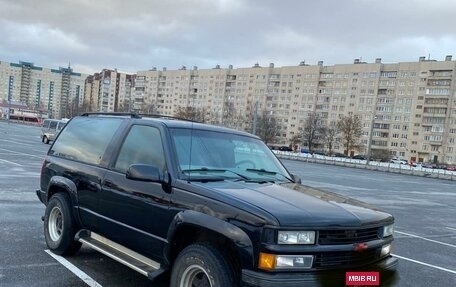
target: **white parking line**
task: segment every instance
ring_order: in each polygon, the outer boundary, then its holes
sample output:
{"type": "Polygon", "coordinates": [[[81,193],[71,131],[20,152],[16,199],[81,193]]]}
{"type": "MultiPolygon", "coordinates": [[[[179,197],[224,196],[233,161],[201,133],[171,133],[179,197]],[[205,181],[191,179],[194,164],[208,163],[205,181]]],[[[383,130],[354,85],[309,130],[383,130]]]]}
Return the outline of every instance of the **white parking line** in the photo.
{"type": "Polygon", "coordinates": [[[102,286],[88,275],[71,263],[61,256],[54,254],[49,250],[43,250],[56,260],[69,270],[87,284],[88,286],[93,287],[102,287],[102,286]]]}
{"type": "Polygon", "coordinates": [[[37,158],[43,159],[44,158],[44,154],[43,156],[39,156],[25,153],[15,151],[2,148],[0,148],[0,150],[6,151],[17,154],[24,155],[37,158]]]}
{"type": "Polygon", "coordinates": [[[454,270],[449,269],[445,268],[430,264],[416,260],[405,257],[400,256],[395,254],[392,254],[393,256],[403,260],[409,261],[415,263],[429,267],[454,274],[456,274],[456,271],[454,270]]]}
{"type": "Polygon", "coordinates": [[[415,235],[403,232],[397,231],[393,231],[396,233],[402,234],[408,236],[420,239],[431,242],[447,246],[456,248],[456,245],[451,244],[443,242],[430,239],[415,235]]]}
{"type": "Polygon", "coordinates": [[[456,231],[456,228],[448,227],[445,228],[451,230],[456,231]]]}
{"type": "Polygon", "coordinates": [[[18,166],[22,166],[22,165],[17,163],[2,159],[0,159],[1,162],[3,162],[11,164],[18,166]]]}
{"type": "Polygon", "coordinates": [[[33,144],[25,143],[23,143],[16,141],[1,139],[0,140],[1,141],[6,142],[10,142],[15,144],[13,145],[20,145],[33,146],[33,144]]]}

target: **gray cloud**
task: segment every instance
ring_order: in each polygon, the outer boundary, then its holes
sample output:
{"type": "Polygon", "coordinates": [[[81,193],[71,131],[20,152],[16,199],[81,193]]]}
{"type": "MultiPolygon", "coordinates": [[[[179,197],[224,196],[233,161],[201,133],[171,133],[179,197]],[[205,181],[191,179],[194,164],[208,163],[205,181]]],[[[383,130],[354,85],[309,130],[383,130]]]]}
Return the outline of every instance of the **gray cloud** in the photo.
{"type": "Polygon", "coordinates": [[[75,69],[92,73],[106,67],[132,72],[149,68],[153,66],[175,68],[196,65],[203,68],[209,68],[216,64],[242,66],[250,66],[257,62],[264,66],[271,62],[281,65],[295,65],[303,60],[311,64],[323,59],[327,64],[349,63],[355,58],[361,57],[368,62],[379,56],[387,61],[414,61],[420,56],[429,55],[441,59],[447,54],[452,54],[456,45],[456,36],[453,28],[456,24],[456,18],[452,15],[456,8],[456,1],[432,0],[379,1],[369,0],[323,1],[221,0],[180,0],[176,1],[144,0],[127,1],[101,0],[97,1],[83,0],[74,1],[66,0],[41,1],[27,0],[0,0],[0,60],[13,61],[34,61],[37,65],[54,67],[65,65],[70,61],[75,69]]]}

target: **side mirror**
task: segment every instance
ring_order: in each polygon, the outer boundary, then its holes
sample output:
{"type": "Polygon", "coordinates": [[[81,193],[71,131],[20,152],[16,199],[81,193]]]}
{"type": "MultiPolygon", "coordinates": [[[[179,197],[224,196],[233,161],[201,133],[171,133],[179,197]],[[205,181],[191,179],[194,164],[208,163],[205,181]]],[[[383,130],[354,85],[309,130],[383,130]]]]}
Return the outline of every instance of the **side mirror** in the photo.
{"type": "Polygon", "coordinates": [[[130,165],[126,173],[126,178],[133,180],[143,181],[148,182],[157,182],[162,183],[164,182],[164,178],[160,171],[158,167],[152,165],[140,164],[133,164],[131,165],[130,165]]]}
{"type": "Polygon", "coordinates": [[[294,174],[291,174],[291,177],[295,183],[300,184],[302,183],[301,178],[298,176],[294,174]]]}

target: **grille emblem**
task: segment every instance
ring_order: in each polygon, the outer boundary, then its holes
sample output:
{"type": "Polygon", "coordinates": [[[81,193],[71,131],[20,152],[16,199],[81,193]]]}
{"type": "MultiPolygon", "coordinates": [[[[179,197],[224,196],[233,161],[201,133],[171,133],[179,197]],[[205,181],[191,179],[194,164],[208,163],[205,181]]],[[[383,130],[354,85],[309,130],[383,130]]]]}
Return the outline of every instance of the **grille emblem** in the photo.
{"type": "Polygon", "coordinates": [[[354,244],[354,251],[359,252],[361,252],[368,249],[368,245],[365,243],[356,243],[358,244],[354,244]]]}

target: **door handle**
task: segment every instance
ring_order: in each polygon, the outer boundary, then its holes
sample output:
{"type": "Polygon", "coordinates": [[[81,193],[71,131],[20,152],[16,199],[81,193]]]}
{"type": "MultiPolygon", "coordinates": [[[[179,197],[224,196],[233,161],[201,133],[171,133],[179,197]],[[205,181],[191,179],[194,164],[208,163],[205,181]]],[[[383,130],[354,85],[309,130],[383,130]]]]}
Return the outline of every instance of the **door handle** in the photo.
{"type": "Polygon", "coordinates": [[[95,192],[98,192],[100,189],[100,185],[94,182],[89,182],[88,186],[88,190],[95,192]]]}

